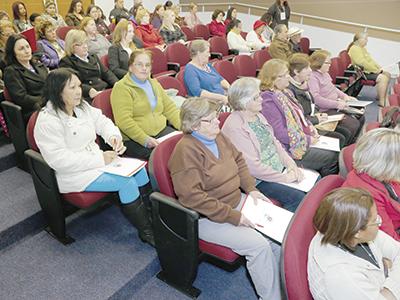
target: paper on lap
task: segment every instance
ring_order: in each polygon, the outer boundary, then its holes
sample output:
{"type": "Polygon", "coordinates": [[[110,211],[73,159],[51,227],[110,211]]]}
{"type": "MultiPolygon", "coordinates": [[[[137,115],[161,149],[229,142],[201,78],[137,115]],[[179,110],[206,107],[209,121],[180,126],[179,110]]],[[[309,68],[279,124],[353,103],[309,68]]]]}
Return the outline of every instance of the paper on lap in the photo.
{"type": "Polygon", "coordinates": [[[116,157],[112,162],[101,169],[103,172],[107,173],[121,176],[126,177],[130,177],[135,174],[139,171],[146,166],[147,162],[138,159],[125,157],[116,157]]]}
{"type": "Polygon", "coordinates": [[[317,143],[311,145],[310,147],[315,148],[333,151],[338,152],[340,152],[340,144],[339,139],[325,136],[320,136],[317,142],[317,143]]]}
{"type": "Polygon", "coordinates": [[[183,133],[180,131],[176,131],[172,132],[166,135],[159,138],[157,138],[157,141],[160,143],[174,136],[183,133]]]}
{"type": "Polygon", "coordinates": [[[303,191],[307,193],[308,192],[313,188],[317,180],[320,175],[319,173],[313,170],[305,169],[301,169],[302,172],[304,176],[303,180],[299,182],[285,183],[280,182],[279,184],[280,184],[294,188],[303,191]]]}

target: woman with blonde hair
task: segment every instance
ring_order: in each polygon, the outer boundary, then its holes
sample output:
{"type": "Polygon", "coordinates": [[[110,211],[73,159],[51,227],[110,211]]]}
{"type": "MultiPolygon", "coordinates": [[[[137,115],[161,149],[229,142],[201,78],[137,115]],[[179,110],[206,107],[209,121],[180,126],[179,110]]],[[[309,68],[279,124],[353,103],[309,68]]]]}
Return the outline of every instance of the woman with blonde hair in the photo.
{"type": "Polygon", "coordinates": [[[40,59],[43,64],[50,69],[54,69],[58,67],[60,59],[65,55],[64,47],[65,47],[64,41],[58,38],[56,34],[56,26],[50,21],[47,20],[40,22],[36,29],[37,34],[39,38],[37,42],[38,51],[41,55],[40,59]]]}
{"type": "Polygon", "coordinates": [[[376,81],[377,85],[376,85],[379,102],[379,104],[382,108],[386,103],[387,94],[391,76],[389,72],[383,70],[381,66],[375,61],[369,53],[366,48],[368,41],[368,35],[365,31],[354,35],[353,42],[349,45],[347,50],[349,55],[351,59],[352,64],[358,66],[362,67],[365,73],[368,80],[376,81]]]}
{"type": "Polygon", "coordinates": [[[147,10],[140,10],[136,15],[136,21],[138,25],[135,30],[135,34],[138,38],[142,40],[144,48],[148,48],[155,47],[162,49],[161,50],[165,48],[165,44],[164,41],[157,30],[150,24],[150,16],[147,10]]]}
{"type": "Polygon", "coordinates": [[[175,22],[175,14],[173,10],[168,10],[164,12],[163,21],[159,31],[161,36],[166,44],[171,44],[176,42],[185,43],[186,41],[186,36],[182,31],[180,27],[175,22]]]}
{"type": "Polygon", "coordinates": [[[88,49],[90,54],[96,54],[100,58],[108,53],[108,49],[111,45],[107,38],[102,35],[98,33],[96,23],[92,17],[84,17],[81,22],[80,27],[86,34],[88,39],[87,38],[88,49]]]}
{"type": "Polygon", "coordinates": [[[121,20],[116,26],[113,33],[113,42],[112,46],[108,49],[109,65],[109,69],[120,79],[128,72],[129,62],[129,58],[133,51],[137,49],[133,41],[134,33],[134,29],[132,23],[125,19],[121,19],[121,20]]]}
{"type": "Polygon", "coordinates": [[[382,226],[379,228],[395,239],[400,241],[400,233],[399,235],[400,224],[400,132],[392,129],[381,128],[369,131],[359,138],[353,156],[353,165],[354,169],[347,175],[344,186],[362,188],[368,191],[374,199],[379,214],[382,218],[382,226]]]}
{"type": "Polygon", "coordinates": [[[278,139],[298,165],[304,166],[304,168],[316,170],[323,176],[338,173],[338,156],[337,152],[330,151],[311,147],[310,146],[318,141],[319,135],[316,129],[304,115],[302,107],[294,96],[292,92],[288,89],[290,76],[287,62],[279,59],[271,59],[264,64],[259,74],[262,101],[262,113],[269,123],[273,128],[275,137],[278,139]]]}
{"type": "Polygon", "coordinates": [[[193,30],[193,28],[197,25],[202,24],[201,20],[200,19],[197,14],[198,8],[197,4],[196,4],[192,2],[192,3],[189,4],[189,10],[186,16],[185,17],[185,22],[189,28],[193,30]]]}
{"type": "Polygon", "coordinates": [[[308,279],[311,293],[314,300],[339,300],[343,299],[362,300],[392,300],[400,298],[400,244],[385,233],[379,230],[382,220],[379,212],[370,194],[366,190],[355,188],[340,188],[332,191],[324,197],[313,218],[313,223],[317,232],[310,244],[308,252],[308,279]]]}
{"type": "Polygon", "coordinates": [[[50,21],[56,28],[64,26],[67,26],[62,16],[58,14],[56,5],[54,1],[55,0],[49,0],[44,3],[45,12],[41,15],[42,21],[50,21]]]}

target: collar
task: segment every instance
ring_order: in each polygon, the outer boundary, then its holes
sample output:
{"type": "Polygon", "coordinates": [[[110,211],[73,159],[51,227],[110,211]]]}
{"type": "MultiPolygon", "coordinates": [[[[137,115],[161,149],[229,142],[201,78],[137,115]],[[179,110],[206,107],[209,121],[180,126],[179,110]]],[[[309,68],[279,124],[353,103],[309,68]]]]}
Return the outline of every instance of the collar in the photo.
{"type": "Polygon", "coordinates": [[[191,134],[193,137],[199,140],[205,144],[206,146],[210,146],[216,144],[216,139],[210,139],[201,134],[196,131],[193,131],[191,134]]]}

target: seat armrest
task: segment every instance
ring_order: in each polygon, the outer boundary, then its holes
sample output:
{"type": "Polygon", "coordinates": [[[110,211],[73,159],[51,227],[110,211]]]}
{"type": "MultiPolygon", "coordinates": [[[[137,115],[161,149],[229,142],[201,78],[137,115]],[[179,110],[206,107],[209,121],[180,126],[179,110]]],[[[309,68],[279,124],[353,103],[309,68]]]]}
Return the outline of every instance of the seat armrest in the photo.
{"type": "Polygon", "coordinates": [[[349,78],[347,77],[341,76],[337,76],[336,79],[336,84],[347,83],[349,83],[349,78]]]}
{"type": "Polygon", "coordinates": [[[235,49],[229,49],[228,52],[229,55],[239,55],[239,50],[235,49]]]}
{"type": "Polygon", "coordinates": [[[179,72],[180,68],[180,64],[178,63],[168,62],[167,65],[168,70],[173,70],[177,73],[179,72]]]}
{"type": "Polygon", "coordinates": [[[223,54],[219,52],[211,52],[210,54],[210,58],[213,59],[221,59],[223,58],[223,54]]]}

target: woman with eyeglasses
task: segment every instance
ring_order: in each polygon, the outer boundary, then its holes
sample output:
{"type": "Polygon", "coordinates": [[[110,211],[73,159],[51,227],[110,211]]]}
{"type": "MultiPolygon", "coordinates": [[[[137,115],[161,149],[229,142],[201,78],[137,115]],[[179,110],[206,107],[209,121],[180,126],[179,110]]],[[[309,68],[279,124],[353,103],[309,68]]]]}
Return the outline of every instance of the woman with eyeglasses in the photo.
{"type": "Polygon", "coordinates": [[[118,80],[116,76],[102,64],[96,54],[89,54],[88,50],[87,37],[85,32],[81,30],[77,30],[73,29],[68,32],[65,39],[65,50],[66,56],[60,60],[60,67],[65,67],[74,69],[78,74],[78,76],[82,83],[83,96],[87,101],[91,102],[94,97],[99,94],[102,90],[113,87],[115,83],[118,80]]]}
{"type": "Polygon", "coordinates": [[[317,232],[310,244],[308,254],[308,279],[311,293],[314,300],[340,300],[344,299],[361,300],[392,300],[400,298],[400,244],[384,232],[379,230],[382,222],[379,211],[370,194],[363,189],[347,188],[339,188],[328,193],[322,201],[313,218],[313,223],[317,232]]]}
{"type": "Polygon", "coordinates": [[[279,267],[280,247],[255,230],[255,226],[240,210],[247,196],[241,192],[241,190],[259,201],[268,201],[263,194],[259,192],[255,186],[255,180],[250,174],[245,161],[241,153],[220,131],[217,111],[221,106],[203,97],[188,99],[183,103],[180,114],[182,126],[183,136],[176,146],[169,161],[168,166],[176,195],[180,204],[196,211],[203,216],[198,223],[198,233],[200,239],[230,248],[235,252],[245,257],[247,261],[247,267],[258,295],[259,299],[280,300],[281,296],[279,282],[279,267]]]}
{"type": "Polygon", "coordinates": [[[151,78],[151,52],[144,50],[134,50],[130,56],[129,61],[128,73],[119,81],[115,85],[112,91],[111,98],[111,103],[115,122],[122,132],[127,149],[126,154],[132,157],[148,160],[152,151],[159,143],[157,139],[170,133],[180,128],[179,111],[173,101],[171,100],[157,80],[151,78]],[[170,125],[166,125],[168,120],[170,125]]]}
{"type": "Polygon", "coordinates": [[[344,186],[362,188],[368,191],[372,196],[374,200],[379,214],[382,218],[382,223],[381,230],[385,232],[396,240],[400,241],[400,163],[400,132],[396,130],[384,128],[375,129],[364,134],[357,143],[353,156],[353,165],[354,169],[347,175],[344,186]]]}

